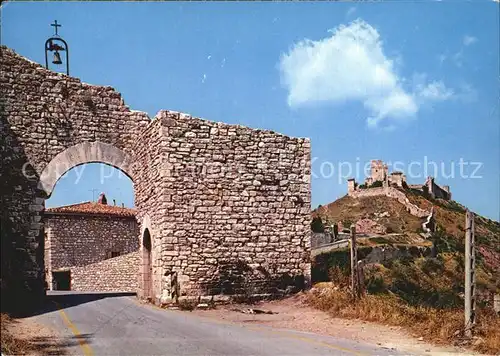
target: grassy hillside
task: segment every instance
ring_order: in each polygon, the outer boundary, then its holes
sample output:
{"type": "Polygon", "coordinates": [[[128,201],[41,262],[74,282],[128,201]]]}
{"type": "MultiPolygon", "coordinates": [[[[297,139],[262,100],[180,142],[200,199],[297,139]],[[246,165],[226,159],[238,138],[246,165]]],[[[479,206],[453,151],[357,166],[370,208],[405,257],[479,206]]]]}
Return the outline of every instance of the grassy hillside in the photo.
{"type": "MultiPolygon", "coordinates": [[[[348,291],[350,270],[348,249],[340,250],[316,256],[313,262],[313,283],[328,280],[330,283],[319,283],[309,296],[312,304],[337,316],[357,318],[404,326],[418,335],[434,341],[456,343],[463,342],[463,320],[465,208],[456,202],[431,199],[419,192],[407,190],[406,195],[412,203],[428,211],[434,207],[437,230],[433,239],[437,252],[437,257],[419,255],[367,265],[365,269],[365,279],[366,295],[358,301],[353,302],[348,291]]],[[[313,217],[321,217],[324,223],[342,222],[345,227],[360,219],[369,218],[399,234],[361,240],[358,256],[362,259],[375,245],[423,245],[433,243],[421,237],[423,219],[410,215],[401,203],[386,196],[356,199],[346,196],[313,211],[313,217]]],[[[478,322],[475,333],[476,338],[468,342],[470,346],[480,351],[496,354],[500,353],[500,318],[492,311],[492,295],[500,292],[500,223],[476,215],[475,221],[477,266],[476,270],[478,322]]]]}
{"type": "Polygon", "coordinates": [[[417,232],[421,227],[423,220],[408,213],[401,204],[394,199],[384,196],[355,199],[346,195],[334,202],[313,211],[313,216],[320,216],[327,225],[330,222],[342,222],[344,226],[348,226],[353,222],[365,218],[369,218],[389,228],[389,232],[401,233],[402,232],[417,232]],[[389,216],[378,217],[388,212],[389,216]]]}
{"type": "MultiPolygon", "coordinates": [[[[347,195],[325,206],[321,206],[314,210],[312,215],[321,217],[326,226],[334,222],[341,222],[345,227],[356,221],[365,218],[371,219],[388,228],[388,232],[399,233],[407,236],[409,241],[413,241],[417,245],[422,240],[419,234],[422,230],[422,224],[425,219],[416,217],[407,212],[403,205],[394,199],[384,196],[355,199],[347,195]]],[[[439,199],[433,199],[419,192],[409,189],[405,191],[409,201],[423,209],[430,211],[434,206],[436,224],[438,229],[439,246],[442,252],[463,252],[465,237],[465,207],[454,201],[446,201],[439,199]]],[[[500,281],[500,223],[476,214],[475,223],[475,231],[478,263],[483,266],[491,273],[496,273],[500,281]]]]}
{"type": "MultiPolygon", "coordinates": [[[[463,251],[465,238],[465,207],[454,201],[446,201],[439,199],[432,199],[416,192],[411,191],[406,195],[412,203],[424,209],[429,210],[434,206],[436,223],[443,233],[447,242],[450,244],[450,249],[456,251],[463,251]]],[[[485,218],[479,215],[475,215],[475,238],[479,262],[492,271],[500,272],[500,222],[485,218]]]]}

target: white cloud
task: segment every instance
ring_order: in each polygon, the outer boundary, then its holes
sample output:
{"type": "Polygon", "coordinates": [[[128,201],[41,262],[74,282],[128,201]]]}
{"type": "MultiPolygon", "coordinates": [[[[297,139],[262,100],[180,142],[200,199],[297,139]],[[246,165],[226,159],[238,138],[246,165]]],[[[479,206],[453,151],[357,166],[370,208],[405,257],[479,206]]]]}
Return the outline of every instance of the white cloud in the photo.
{"type": "Polygon", "coordinates": [[[386,127],[393,126],[394,122],[414,117],[419,112],[419,107],[427,102],[448,100],[453,93],[441,82],[434,81],[427,85],[421,76],[420,83],[416,84],[413,92],[409,92],[403,88],[404,78],[399,76],[396,69],[397,61],[386,56],[383,50],[380,36],[377,30],[363,20],[359,19],[346,26],[342,25],[330,31],[331,36],[315,41],[306,39],[297,43],[286,53],[282,54],[279,65],[284,86],[288,89],[288,103],[291,108],[329,102],[336,104],[351,101],[360,101],[369,112],[366,124],[370,127],[378,127],[381,121],[386,121],[386,127]]]}
{"type": "Polygon", "coordinates": [[[476,42],[477,42],[477,38],[473,36],[467,35],[466,34],[463,38],[463,42],[464,46],[468,46],[476,42]]]}
{"type": "Polygon", "coordinates": [[[442,81],[434,81],[426,85],[417,85],[415,93],[417,98],[424,101],[442,101],[450,99],[454,96],[454,91],[446,87],[442,81]]]}
{"type": "Polygon", "coordinates": [[[357,10],[356,7],[350,7],[347,11],[345,16],[348,17],[352,16],[357,10]]]}

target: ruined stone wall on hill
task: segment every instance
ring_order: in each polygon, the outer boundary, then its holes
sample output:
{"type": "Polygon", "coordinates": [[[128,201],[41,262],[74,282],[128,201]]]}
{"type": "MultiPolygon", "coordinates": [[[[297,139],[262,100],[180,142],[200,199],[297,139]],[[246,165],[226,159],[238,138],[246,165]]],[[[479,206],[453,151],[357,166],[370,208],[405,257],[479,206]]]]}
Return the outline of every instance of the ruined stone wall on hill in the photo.
{"type": "Polygon", "coordinates": [[[386,196],[395,199],[400,203],[404,205],[408,212],[413,215],[420,218],[426,217],[431,213],[420,208],[414,204],[409,201],[404,192],[392,187],[378,187],[376,188],[360,189],[355,191],[349,192],[349,196],[356,198],[362,198],[378,196],[386,196]]]}
{"type": "Polygon", "coordinates": [[[139,267],[140,256],[138,251],[137,251],[88,265],[70,268],[71,282],[71,290],[89,292],[136,292],[138,288],[138,280],[137,276],[139,267]]]}

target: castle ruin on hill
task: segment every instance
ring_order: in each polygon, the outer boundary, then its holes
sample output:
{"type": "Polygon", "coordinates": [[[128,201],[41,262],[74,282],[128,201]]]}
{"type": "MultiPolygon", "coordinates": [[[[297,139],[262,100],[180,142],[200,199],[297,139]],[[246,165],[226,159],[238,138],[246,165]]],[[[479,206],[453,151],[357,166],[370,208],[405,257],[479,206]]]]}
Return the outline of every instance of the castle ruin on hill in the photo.
{"type": "Polygon", "coordinates": [[[381,160],[372,160],[370,164],[370,175],[365,178],[364,184],[359,185],[354,178],[348,179],[348,195],[355,197],[379,195],[373,193],[380,191],[381,195],[386,195],[386,189],[380,189],[376,191],[369,189],[372,188],[400,188],[417,190],[429,194],[431,198],[435,198],[447,200],[451,200],[451,194],[450,187],[446,185],[441,186],[435,183],[435,178],[429,176],[423,184],[407,184],[405,173],[398,171],[394,171],[389,174],[388,169],[388,165],[381,160]]]}

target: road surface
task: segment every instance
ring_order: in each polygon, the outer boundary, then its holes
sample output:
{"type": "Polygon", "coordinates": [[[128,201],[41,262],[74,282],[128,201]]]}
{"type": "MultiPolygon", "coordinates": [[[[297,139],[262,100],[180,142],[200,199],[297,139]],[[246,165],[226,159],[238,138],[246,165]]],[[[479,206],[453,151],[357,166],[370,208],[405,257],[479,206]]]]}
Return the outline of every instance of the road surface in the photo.
{"type": "Polygon", "coordinates": [[[67,353],[74,355],[243,355],[308,355],[402,355],[397,351],[349,340],[303,332],[273,328],[249,323],[241,324],[232,323],[201,317],[185,311],[164,310],[156,307],[139,303],[134,296],[111,294],[80,294],[70,292],[51,294],[47,307],[36,316],[36,321],[51,327],[59,332],[62,337],[72,338],[78,341],[67,345],[67,353]]]}

